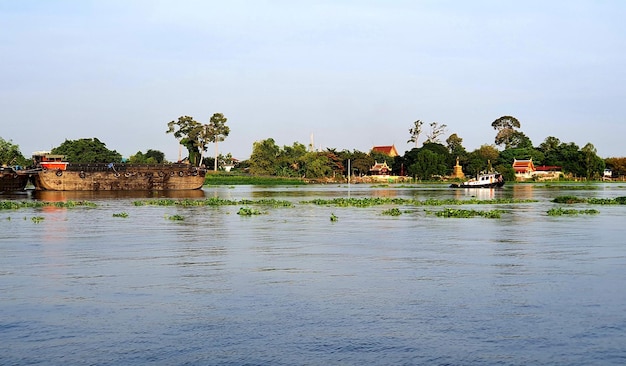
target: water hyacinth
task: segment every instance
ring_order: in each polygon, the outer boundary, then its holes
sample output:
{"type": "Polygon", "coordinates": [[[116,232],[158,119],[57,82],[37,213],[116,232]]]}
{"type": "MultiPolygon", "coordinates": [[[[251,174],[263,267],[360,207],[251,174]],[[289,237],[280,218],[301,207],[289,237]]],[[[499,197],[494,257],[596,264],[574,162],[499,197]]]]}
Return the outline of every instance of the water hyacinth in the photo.
{"type": "Polygon", "coordinates": [[[598,214],[599,212],[598,210],[592,209],[583,210],[569,209],[565,209],[558,207],[560,208],[553,208],[547,211],[548,216],[553,216],[574,215],[578,215],[583,214],[587,215],[598,214]]]}
{"type": "Polygon", "coordinates": [[[390,208],[392,209],[384,210],[382,213],[382,215],[395,216],[399,216],[403,213],[397,208],[390,208]]]}
{"type": "Polygon", "coordinates": [[[471,218],[475,217],[492,218],[501,218],[502,211],[500,210],[483,211],[473,210],[457,209],[449,208],[445,208],[444,210],[433,213],[438,217],[451,218],[471,218]]]}
{"type": "Polygon", "coordinates": [[[86,207],[90,207],[92,208],[97,206],[95,203],[87,201],[73,201],[69,200],[71,201],[59,202],[30,201],[0,201],[0,210],[12,210],[26,208],[39,208],[50,207],[65,208],[86,207]]]}

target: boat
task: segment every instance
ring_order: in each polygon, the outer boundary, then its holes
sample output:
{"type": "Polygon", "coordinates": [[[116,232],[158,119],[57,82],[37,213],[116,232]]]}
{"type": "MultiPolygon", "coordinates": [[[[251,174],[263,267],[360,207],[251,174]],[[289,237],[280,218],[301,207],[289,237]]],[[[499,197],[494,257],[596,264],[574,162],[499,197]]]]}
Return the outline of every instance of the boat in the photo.
{"type": "Polygon", "coordinates": [[[29,181],[32,172],[22,170],[15,167],[0,167],[0,192],[9,192],[24,191],[29,181]]]}
{"type": "Polygon", "coordinates": [[[157,191],[180,190],[199,190],[204,184],[206,173],[206,169],[183,163],[151,164],[95,163],[86,164],[72,163],[64,161],[64,155],[54,155],[45,153],[34,153],[33,159],[38,169],[38,173],[33,175],[35,189],[39,191],[157,191]]]}
{"type": "Polygon", "coordinates": [[[502,174],[495,172],[489,173],[480,173],[477,177],[461,183],[454,183],[449,186],[452,188],[495,188],[502,187],[505,182],[502,174]]]}

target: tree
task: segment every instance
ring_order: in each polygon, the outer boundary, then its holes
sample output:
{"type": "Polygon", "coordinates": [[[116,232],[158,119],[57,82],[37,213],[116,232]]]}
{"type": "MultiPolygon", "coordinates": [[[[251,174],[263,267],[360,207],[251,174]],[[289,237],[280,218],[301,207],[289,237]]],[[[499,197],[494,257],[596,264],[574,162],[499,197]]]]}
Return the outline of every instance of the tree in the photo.
{"type": "Polygon", "coordinates": [[[21,153],[18,145],[13,144],[11,140],[7,141],[0,137],[0,164],[8,166],[15,165],[25,166],[28,165],[28,161],[21,153]]]}
{"type": "Polygon", "coordinates": [[[414,142],[416,149],[418,146],[418,140],[419,136],[422,132],[422,128],[423,122],[420,120],[416,120],[413,127],[409,129],[410,134],[411,138],[407,141],[407,143],[414,142]]]}
{"type": "Polygon", "coordinates": [[[444,134],[447,127],[447,125],[445,124],[440,124],[437,122],[431,122],[430,125],[431,130],[427,136],[425,143],[439,143],[439,137],[444,134]]]}
{"type": "MultiPolygon", "coordinates": [[[[209,142],[215,143],[215,156],[218,157],[218,142],[224,141],[229,134],[230,128],[226,126],[227,118],[221,113],[214,113],[210,119],[209,124],[205,128],[205,133],[209,142]]],[[[217,163],[218,159],[215,159],[214,170],[217,171],[217,163]]]]}
{"type": "Polygon", "coordinates": [[[470,175],[476,175],[483,171],[488,171],[491,165],[496,162],[500,154],[496,147],[492,145],[482,145],[481,147],[475,150],[468,155],[468,161],[467,166],[463,169],[470,175]]]}
{"type": "Polygon", "coordinates": [[[332,173],[329,160],[327,155],[323,152],[312,151],[314,152],[308,152],[300,158],[301,168],[303,173],[302,176],[309,178],[320,178],[328,176],[332,173]]]}
{"type": "Polygon", "coordinates": [[[593,144],[587,143],[581,150],[584,166],[585,171],[585,175],[587,179],[596,178],[600,177],[605,167],[604,160],[603,160],[597,156],[597,150],[593,144]]]}
{"type": "Polygon", "coordinates": [[[251,174],[262,175],[275,175],[278,167],[278,160],[280,149],[272,138],[269,138],[264,140],[255,142],[253,144],[253,150],[249,160],[248,161],[251,174]]]}
{"type": "Polygon", "coordinates": [[[452,133],[446,140],[446,142],[448,149],[449,153],[455,157],[455,158],[461,155],[466,155],[467,153],[465,149],[462,144],[463,140],[461,137],[459,137],[456,133],[452,133]]]}
{"type": "Polygon", "coordinates": [[[203,125],[196,121],[190,116],[180,116],[177,121],[172,121],[168,123],[168,129],[165,133],[173,133],[175,137],[179,140],[179,143],[187,148],[189,161],[194,166],[200,165],[201,159],[201,149],[205,150],[205,142],[202,140],[206,139],[206,129],[203,125]]]}
{"type": "Polygon", "coordinates": [[[503,145],[507,148],[509,148],[516,128],[520,128],[521,126],[520,122],[514,117],[510,116],[502,116],[494,121],[491,125],[497,132],[498,130],[495,140],[495,145],[503,145]]]}
{"type": "Polygon", "coordinates": [[[522,132],[520,131],[514,131],[510,134],[509,139],[509,144],[508,149],[515,148],[533,148],[533,146],[532,142],[529,137],[522,132]]]}
{"type": "Polygon", "coordinates": [[[612,157],[605,159],[605,163],[606,167],[612,170],[615,177],[616,176],[622,176],[626,175],[626,157],[612,157]]]}
{"type": "Polygon", "coordinates": [[[353,150],[351,158],[351,170],[352,170],[351,174],[356,176],[361,175],[365,175],[369,173],[369,169],[373,166],[375,162],[373,158],[369,154],[362,152],[358,150],[353,150]]]}
{"type": "Polygon", "coordinates": [[[148,160],[152,159],[156,162],[154,163],[160,164],[165,162],[165,154],[162,152],[158,150],[148,149],[145,155],[148,160]]]}
{"type": "Polygon", "coordinates": [[[117,163],[122,161],[122,156],[117,151],[106,148],[106,145],[96,138],[82,138],[84,139],[72,140],[66,140],[59,146],[51,150],[51,153],[56,154],[64,155],[66,160],[73,163],[117,163]]]}
{"type": "Polygon", "coordinates": [[[162,164],[165,160],[164,156],[165,156],[163,152],[156,150],[149,149],[145,154],[140,151],[139,150],[136,154],[129,157],[129,163],[134,164],[162,164]]]}
{"type": "Polygon", "coordinates": [[[445,157],[428,149],[421,149],[417,154],[415,162],[409,166],[408,170],[409,174],[420,179],[427,180],[431,179],[435,176],[440,175],[445,175],[447,168],[445,160],[445,157]]]}

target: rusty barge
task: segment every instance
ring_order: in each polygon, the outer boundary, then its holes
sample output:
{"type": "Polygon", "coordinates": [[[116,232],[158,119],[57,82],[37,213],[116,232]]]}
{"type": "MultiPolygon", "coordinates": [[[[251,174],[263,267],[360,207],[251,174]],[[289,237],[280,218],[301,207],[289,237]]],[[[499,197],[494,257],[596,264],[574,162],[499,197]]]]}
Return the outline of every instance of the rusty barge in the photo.
{"type": "Polygon", "coordinates": [[[36,173],[29,171],[25,171],[17,168],[11,167],[0,167],[0,192],[13,192],[24,191],[29,181],[31,176],[36,173]]]}
{"type": "Polygon", "coordinates": [[[204,184],[207,169],[196,167],[182,163],[160,164],[117,164],[109,163],[83,164],[69,163],[63,160],[63,155],[38,154],[32,156],[39,171],[33,175],[35,189],[42,191],[157,191],[180,190],[194,190],[201,189],[204,184]]]}

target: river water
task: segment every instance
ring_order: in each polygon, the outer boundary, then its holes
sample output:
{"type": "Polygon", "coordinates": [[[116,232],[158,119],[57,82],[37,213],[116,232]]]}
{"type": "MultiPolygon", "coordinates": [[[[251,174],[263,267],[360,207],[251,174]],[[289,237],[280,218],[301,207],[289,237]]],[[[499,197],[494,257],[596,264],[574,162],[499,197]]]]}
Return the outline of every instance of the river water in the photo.
{"type": "MultiPolygon", "coordinates": [[[[626,187],[608,183],[588,186],[506,185],[502,190],[455,190],[438,185],[398,186],[204,187],[203,191],[176,193],[173,198],[202,198],[291,200],[293,207],[248,205],[182,207],[182,206],[135,205],[134,202],[159,197],[151,194],[48,193],[0,197],[0,200],[88,200],[97,207],[39,208],[0,211],[0,365],[617,365],[626,363],[626,205],[592,206],[601,212],[595,215],[547,216],[548,208],[561,207],[550,200],[561,195],[613,198],[626,195],[626,187]],[[334,207],[303,202],[318,198],[398,197],[442,200],[508,198],[531,199],[537,202],[491,205],[467,205],[464,209],[490,210],[497,208],[505,211],[501,218],[443,218],[427,213],[444,207],[382,205],[369,207],[334,207]],[[239,208],[248,206],[266,213],[261,215],[237,215],[239,208]],[[403,211],[400,216],[383,215],[382,210],[397,207],[403,211]]],[[[587,209],[589,204],[577,204],[567,208],[587,209]]]]}

